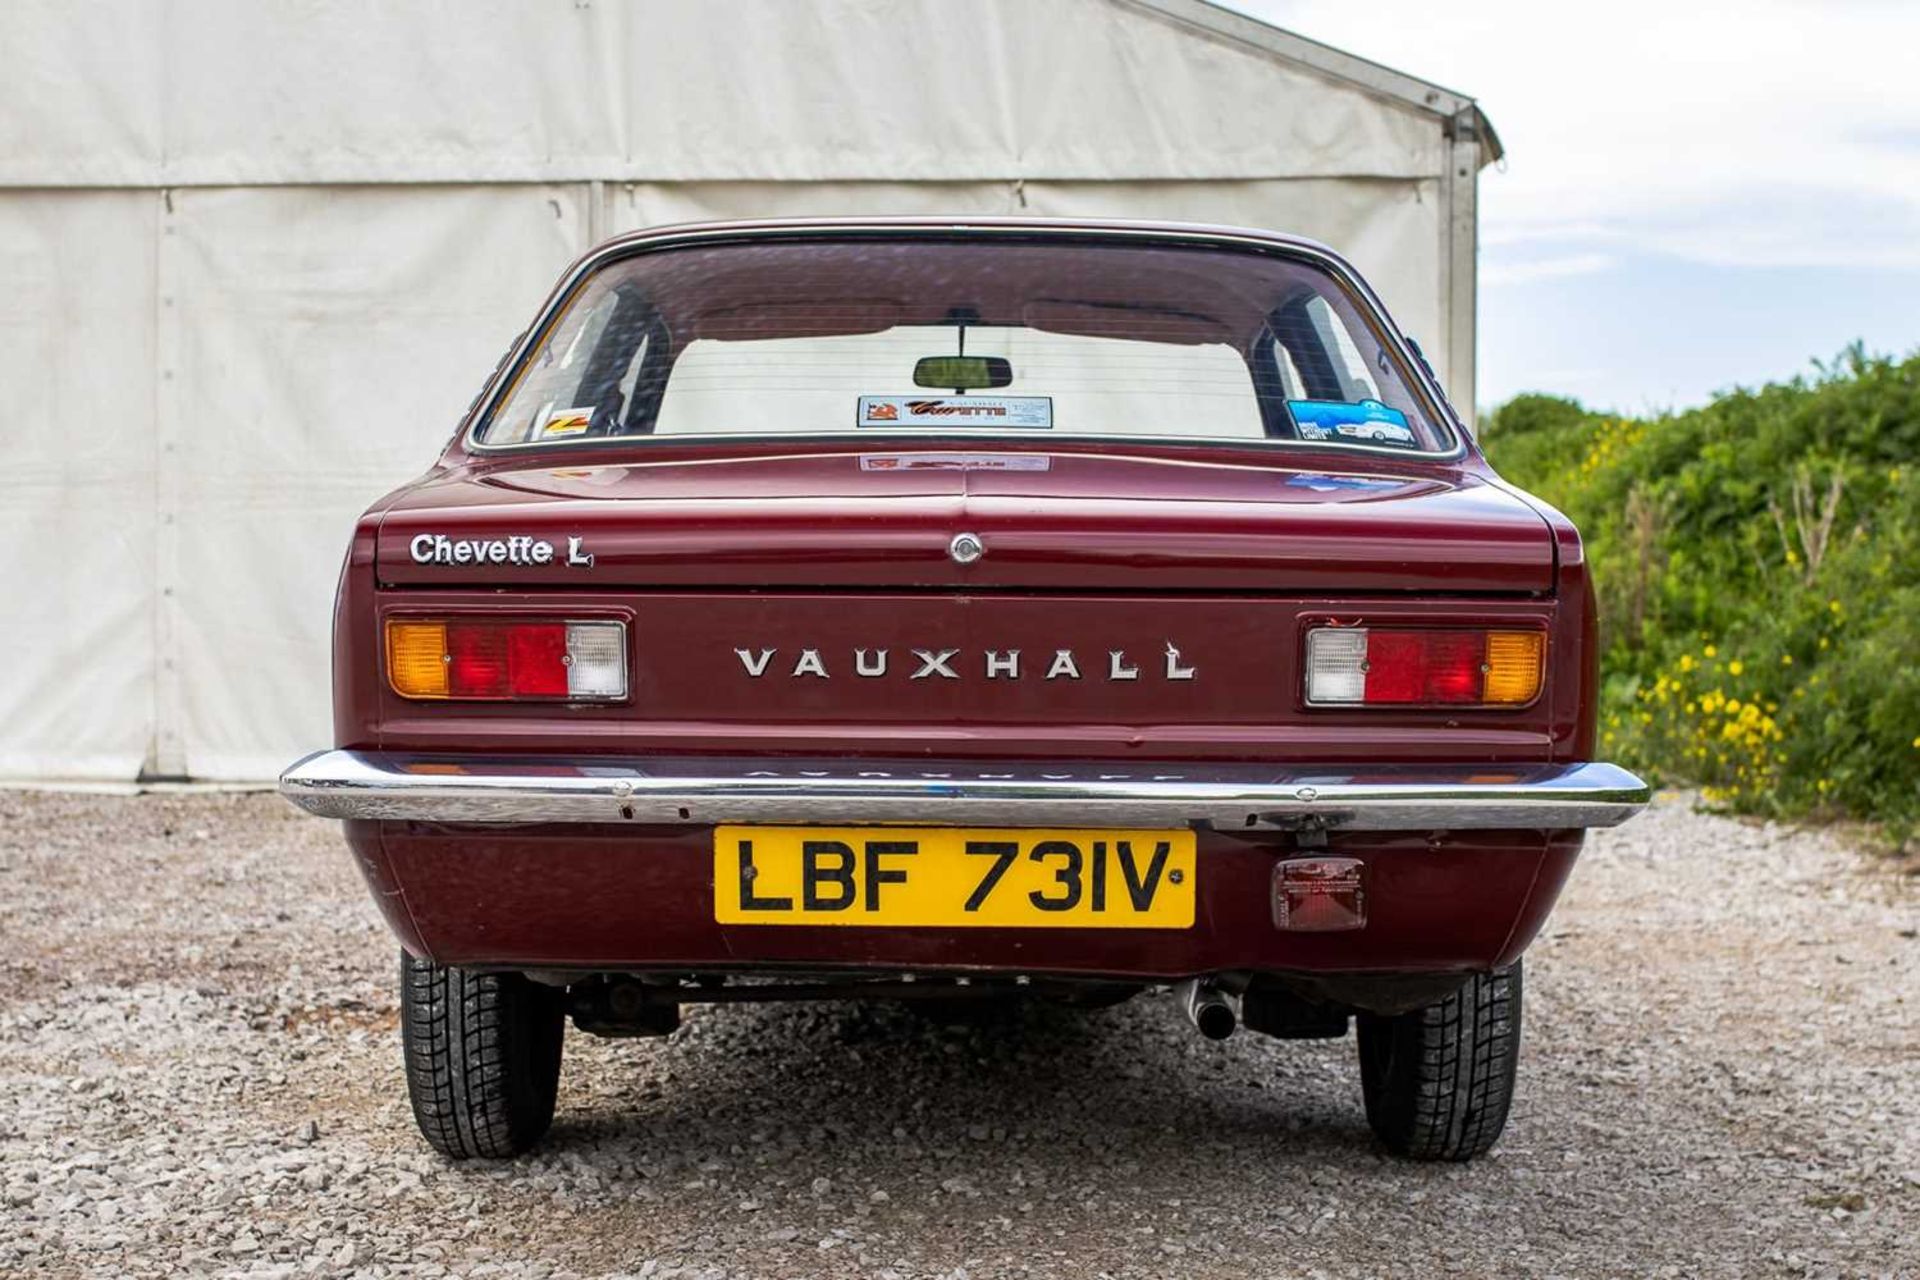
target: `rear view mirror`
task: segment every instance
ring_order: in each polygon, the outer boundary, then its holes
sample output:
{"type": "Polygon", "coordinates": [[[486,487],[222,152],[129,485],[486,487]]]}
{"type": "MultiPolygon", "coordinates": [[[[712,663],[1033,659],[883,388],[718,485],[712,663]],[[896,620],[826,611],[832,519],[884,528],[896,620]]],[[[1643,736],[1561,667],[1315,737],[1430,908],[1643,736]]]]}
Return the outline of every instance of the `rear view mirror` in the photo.
{"type": "Polygon", "coordinates": [[[1010,362],[1004,357],[990,357],[949,355],[924,357],[917,361],[912,379],[917,387],[933,389],[949,389],[957,393],[972,390],[998,388],[1009,386],[1013,378],[1010,362]]]}

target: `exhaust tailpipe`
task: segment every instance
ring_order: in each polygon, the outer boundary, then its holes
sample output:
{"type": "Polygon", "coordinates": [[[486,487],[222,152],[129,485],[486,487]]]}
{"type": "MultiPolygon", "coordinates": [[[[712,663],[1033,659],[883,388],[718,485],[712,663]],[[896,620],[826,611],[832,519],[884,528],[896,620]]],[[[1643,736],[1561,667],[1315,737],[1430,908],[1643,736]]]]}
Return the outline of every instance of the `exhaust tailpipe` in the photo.
{"type": "Polygon", "coordinates": [[[1175,989],[1176,996],[1189,1020],[1201,1035],[1212,1040],[1224,1040],[1234,1033],[1239,1019],[1232,1000],[1210,979],[1191,979],[1179,984],[1175,989]]]}

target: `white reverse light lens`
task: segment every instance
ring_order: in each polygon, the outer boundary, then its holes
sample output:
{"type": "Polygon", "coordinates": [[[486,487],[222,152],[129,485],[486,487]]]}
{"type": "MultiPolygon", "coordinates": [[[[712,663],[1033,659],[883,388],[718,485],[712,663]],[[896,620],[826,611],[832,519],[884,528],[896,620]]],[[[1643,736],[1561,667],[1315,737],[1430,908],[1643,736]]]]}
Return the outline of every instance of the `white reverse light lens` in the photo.
{"type": "Polygon", "coordinates": [[[1367,642],[1367,631],[1362,628],[1322,628],[1308,632],[1306,645],[1307,699],[1312,704],[1360,704],[1365,702],[1367,642]]]}
{"type": "Polygon", "coordinates": [[[605,699],[625,697],[627,689],[624,626],[617,622],[571,622],[567,624],[568,697],[605,699]]]}

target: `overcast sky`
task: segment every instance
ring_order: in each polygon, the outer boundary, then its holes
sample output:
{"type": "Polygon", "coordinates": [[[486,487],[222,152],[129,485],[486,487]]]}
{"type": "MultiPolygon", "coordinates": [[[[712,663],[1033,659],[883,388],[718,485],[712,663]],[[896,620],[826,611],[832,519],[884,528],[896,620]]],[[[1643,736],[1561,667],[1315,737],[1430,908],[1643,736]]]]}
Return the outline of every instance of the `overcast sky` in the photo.
{"type": "Polygon", "coordinates": [[[1600,7],[1503,0],[1447,5],[1396,0],[1235,0],[1234,6],[1280,26],[1478,98],[1505,143],[1507,162],[1481,174],[1480,403],[1494,404],[1521,390],[1553,390],[1601,407],[1640,410],[1697,403],[1721,387],[1787,378],[1859,338],[1871,349],[1903,354],[1920,347],[1920,4],[1913,0],[1619,0],[1600,7]]]}

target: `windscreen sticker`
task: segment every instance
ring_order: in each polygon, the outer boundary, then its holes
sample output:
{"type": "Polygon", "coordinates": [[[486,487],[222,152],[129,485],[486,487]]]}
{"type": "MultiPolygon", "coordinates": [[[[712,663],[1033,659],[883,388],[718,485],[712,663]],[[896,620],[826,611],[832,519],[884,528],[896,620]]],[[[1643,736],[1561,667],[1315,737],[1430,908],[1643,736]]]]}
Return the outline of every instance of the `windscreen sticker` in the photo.
{"type": "Polygon", "coordinates": [[[1021,428],[1049,428],[1053,426],[1051,398],[962,395],[948,396],[865,396],[859,397],[856,422],[860,427],[923,426],[991,426],[1021,428]]]}
{"type": "Polygon", "coordinates": [[[1365,399],[1356,403],[1320,400],[1289,400],[1288,405],[1302,439],[1317,441],[1383,442],[1411,446],[1417,442],[1404,413],[1373,399],[1365,399]]]}
{"type": "Polygon", "coordinates": [[[594,410],[590,407],[558,410],[550,413],[540,433],[540,439],[550,439],[584,434],[589,428],[594,410]]]}
{"type": "Polygon", "coordinates": [[[860,454],[860,466],[863,471],[965,470],[1049,471],[1052,459],[1045,455],[1017,454],[944,454],[860,454]]]}

